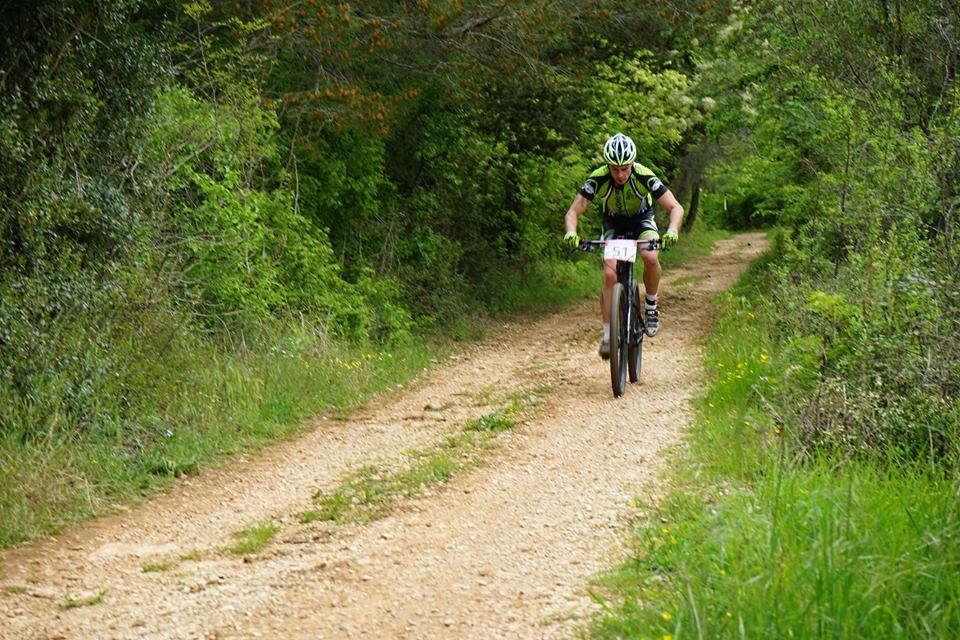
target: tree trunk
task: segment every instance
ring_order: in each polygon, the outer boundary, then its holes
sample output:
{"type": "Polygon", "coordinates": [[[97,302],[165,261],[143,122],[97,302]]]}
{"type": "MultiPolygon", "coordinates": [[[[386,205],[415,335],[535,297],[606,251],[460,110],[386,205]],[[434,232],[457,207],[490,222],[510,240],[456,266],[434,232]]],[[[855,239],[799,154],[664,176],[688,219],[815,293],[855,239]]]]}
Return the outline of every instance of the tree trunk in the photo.
{"type": "Polygon", "coordinates": [[[684,219],[682,226],[682,231],[685,233],[690,231],[694,224],[696,217],[699,204],[700,194],[700,180],[698,176],[694,182],[692,188],[689,208],[684,219]]]}

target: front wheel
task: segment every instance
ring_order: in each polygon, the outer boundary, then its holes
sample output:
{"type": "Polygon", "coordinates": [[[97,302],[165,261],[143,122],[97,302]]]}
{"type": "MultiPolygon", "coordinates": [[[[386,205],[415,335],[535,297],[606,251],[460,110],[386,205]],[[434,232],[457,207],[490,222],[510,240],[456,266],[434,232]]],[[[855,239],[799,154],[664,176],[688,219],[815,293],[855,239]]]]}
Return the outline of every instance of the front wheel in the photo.
{"type": "Polygon", "coordinates": [[[636,383],[640,378],[642,362],[642,352],[644,332],[644,326],[642,320],[642,315],[640,312],[641,298],[638,284],[634,282],[633,291],[633,304],[631,309],[630,336],[627,349],[627,357],[629,376],[630,383],[636,383]]]}
{"type": "Polygon", "coordinates": [[[611,298],[610,321],[610,366],[612,387],[615,398],[623,395],[626,383],[627,365],[628,356],[627,351],[628,341],[626,315],[626,290],[622,283],[617,282],[613,287],[611,298]]]}

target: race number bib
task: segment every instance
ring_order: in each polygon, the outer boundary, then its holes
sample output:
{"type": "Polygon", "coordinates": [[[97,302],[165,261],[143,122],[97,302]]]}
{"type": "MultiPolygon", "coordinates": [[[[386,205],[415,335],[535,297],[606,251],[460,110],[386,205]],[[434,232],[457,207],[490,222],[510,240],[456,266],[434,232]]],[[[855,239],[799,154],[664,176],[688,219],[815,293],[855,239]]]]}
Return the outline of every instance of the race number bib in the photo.
{"type": "Polygon", "coordinates": [[[637,249],[637,241],[626,239],[616,239],[614,240],[607,240],[604,251],[604,258],[609,259],[629,262],[633,263],[636,259],[637,249]]]}

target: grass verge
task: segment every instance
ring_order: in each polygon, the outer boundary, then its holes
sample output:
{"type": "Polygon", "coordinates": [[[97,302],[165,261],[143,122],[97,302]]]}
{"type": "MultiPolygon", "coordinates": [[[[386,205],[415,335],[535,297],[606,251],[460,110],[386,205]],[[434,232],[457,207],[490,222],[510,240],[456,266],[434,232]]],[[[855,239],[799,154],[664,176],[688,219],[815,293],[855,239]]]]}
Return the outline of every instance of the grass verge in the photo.
{"type": "Polygon", "coordinates": [[[82,607],[94,606],[102,603],[106,594],[106,590],[102,590],[97,594],[87,598],[76,599],[69,597],[64,600],[60,605],[60,610],[67,610],[82,607]]]}
{"type": "Polygon", "coordinates": [[[425,450],[415,450],[408,453],[412,464],[400,470],[390,470],[374,465],[365,466],[345,480],[341,485],[331,492],[319,492],[313,497],[318,509],[300,514],[301,523],[319,520],[341,523],[363,523],[385,517],[399,500],[418,497],[429,487],[448,481],[457,473],[481,463],[483,451],[489,448],[497,435],[515,426],[525,411],[540,403],[542,396],[550,391],[544,386],[534,394],[527,394],[522,398],[515,398],[510,406],[468,422],[438,445],[425,450]]]}
{"type": "Polygon", "coordinates": [[[168,570],[177,566],[178,563],[172,560],[164,560],[164,561],[141,563],[141,569],[144,573],[163,572],[168,570]]]}
{"type": "Polygon", "coordinates": [[[292,435],[302,429],[302,420],[319,411],[354,406],[367,398],[411,379],[447,346],[413,342],[390,349],[360,351],[304,336],[288,335],[271,343],[250,346],[248,352],[227,354],[198,344],[173,346],[154,393],[138,422],[83,429],[67,435],[52,429],[47,437],[24,439],[14,429],[0,434],[0,548],[54,531],[74,521],[108,510],[114,505],[145,496],[179,476],[192,474],[229,456],[292,435]]]}
{"type": "Polygon", "coordinates": [[[678,457],[672,493],[658,505],[649,505],[637,523],[632,556],[622,567],[599,580],[597,595],[607,611],[589,630],[593,638],[767,638],[960,637],[960,519],[956,477],[922,468],[831,459],[799,460],[763,406],[777,384],[789,384],[793,362],[771,337],[773,317],[764,308],[759,264],[721,302],[722,316],[706,348],[706,364],[714,380],[697,406],[697,418],[678,457]]]}
{"type": "Polygon", "coordinates": [[[246,555],[256,553],[263,549],[270,540],[279,532],[280,528],[278,524],[271,522],[265,522],[252,525],[234,534],[236,541],[234,545],[228,548],[229,552],[236,555],[246,555]]]}

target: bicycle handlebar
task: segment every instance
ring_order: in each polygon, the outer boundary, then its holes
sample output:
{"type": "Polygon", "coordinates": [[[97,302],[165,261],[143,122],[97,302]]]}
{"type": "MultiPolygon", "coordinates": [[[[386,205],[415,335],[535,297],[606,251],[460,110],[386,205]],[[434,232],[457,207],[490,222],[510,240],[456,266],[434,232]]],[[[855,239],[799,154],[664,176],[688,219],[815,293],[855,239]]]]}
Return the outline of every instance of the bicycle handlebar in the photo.
{"type": "MultiPolygon", "coordinates": [[[[593,252],[601,250],[606,246],[607,240],[603,239],[599,240],[580,240],[579,250],[586,252],[593,252]]],[[[649,240],[637,240],[637,251],[651,251],[662,250],[666,251],[668,249],[661,249],[659,239],[651,239],[649,240]]]]}

